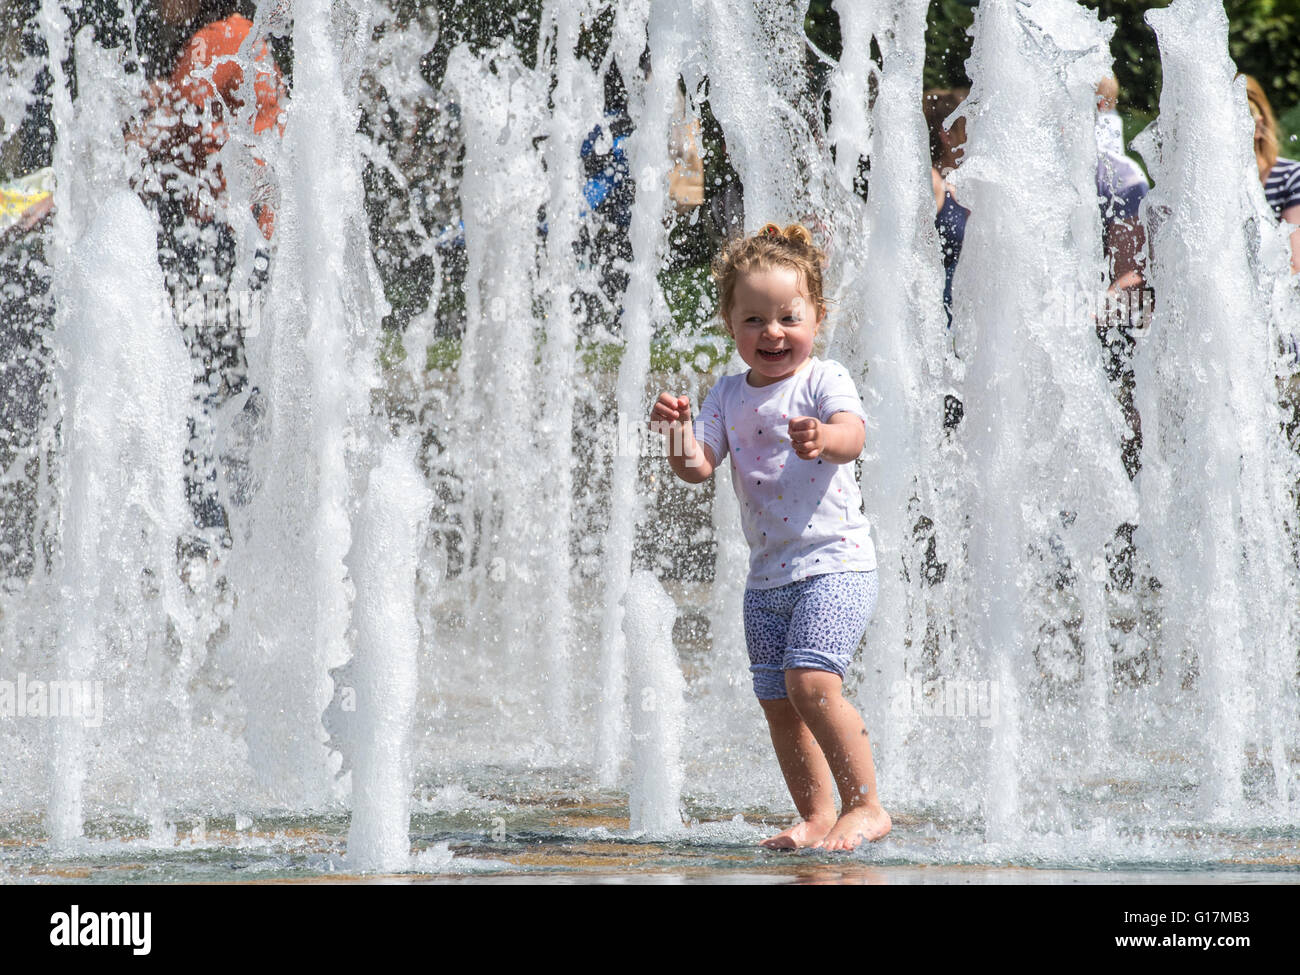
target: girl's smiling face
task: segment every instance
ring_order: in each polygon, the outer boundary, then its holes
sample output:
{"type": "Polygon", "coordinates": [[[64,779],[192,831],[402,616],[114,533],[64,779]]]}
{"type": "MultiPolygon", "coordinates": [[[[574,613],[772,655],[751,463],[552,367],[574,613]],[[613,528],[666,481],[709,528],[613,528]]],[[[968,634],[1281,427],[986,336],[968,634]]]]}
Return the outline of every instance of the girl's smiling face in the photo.
{"type": "Polygon", "coordinates": [[[805,366],[810,359],[813,342],[823,316],[807,292],[801,273],[793,267],[779,265],[768,269],[741,275],[736,282],[731,308],[724,318],[742,359],[750,368],[748,381],[751,386],[765,386],[788,378],[805,366]]]}

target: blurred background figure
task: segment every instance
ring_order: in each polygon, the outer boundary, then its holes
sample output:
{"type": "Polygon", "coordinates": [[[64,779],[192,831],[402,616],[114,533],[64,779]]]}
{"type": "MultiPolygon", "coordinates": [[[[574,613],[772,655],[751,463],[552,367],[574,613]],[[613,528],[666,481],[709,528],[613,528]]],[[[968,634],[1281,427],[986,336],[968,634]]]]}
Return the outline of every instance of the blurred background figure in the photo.
{"type": "Polygon", "coordinates": [[[153,80],[145,94],[146,108],[129,137],[148,151],[149,159],[138,189],[157,217],[159,258],[180,326],[190,350],[196,378],[186,489],[197,527],[210,545],[227,527],[226,513],[217,496],[213,412],[245,388],[247,378],[242,333],[256,318],[256,296],[267,278],[274,221],[274,182],[254,147],[259,136],[282,133],[283,78],[265,39],[252,38],[251,7],[239,0],[158,0],[143,28],[142,58],[153,80]],[[241,180],[248,190],[251,217],[231,204],[225,167],[233,158],[223,151],[233,139],[248,149],[241,180]],[[241,231],[255,240],[251,272],[238,268],[237,246],[241,231]],[[238,55],[256,71],[248,85],[238,55]]]}
{"type": "Polygon", "coordinates": [[[969,94],[969,89],[930,89],[923,94],[923,110],[928,129],[936,212],[935,224],[940,238],[945,275],[945,282],[943,299],[949,327],[951,327],[952,285],[954,273],[960,254],[969,210],[959,204],[946,176],[960,165],[965,141],[965,118],[957,118],[950,129],[943,125],[969,94]]]}
{"type": "MultiPolygon", "coordinates": [[[[1140,165],[1126,153],[1122,122],[1118,113],[1119,89],[1115,77],[1105,77],[1097,86],[1095,134],[1098,154],[1096,186],[1103,224],[1103,252],[1107,265],[1109,298],[1100,305],[1096,328],[1105,351],[1105,368],[1130,430],[1122,445],[1122,458],[1128,476],[1133,479],[1140,468],[1141,420],[1135,404],[1133,357],[1136,341],[1133,330],[1141,327],[1153,304],[1145,291],[1146,233],[1140,218],[1140,206],[1151,187],[1140,165]]],[[[1120,533],[1131,539],[1132,525],[1123,525],[1120,533]]]]}
{"type": "MultiPolygon", "coordinates": [[[[612,327],[621,313],[620,298],[628,284],[627,267],[633,258],[629,233],[635,190],[625,150],[632,126],[624,83],[615,65],[606,75],[604,86],[604,115],[589,132],[580,149],[585,179],[582,189],[585,219],[580,232],[578,245],[581,252],[596,255],[597,289],[586,296],[587,308],[585,317],[590,321],[606,321],[612,327]]],[[[643,66],[648,72],[648,60],[643,66]]]]}
{"type": "MultiPolygon", "coordinates": [[[[1261,86],[1254,77],[1246,76],[1248,105],[1255,123],[1253,144],[1258,172],[1268,203],[1279,222],[1291,225],[1290,241],[1290,261],[1293,274],[1300,271],[1300,225],[1300,193],[1300,162],[1280,156],[1278,120],[1261,86]]],[[[1294,449],[1300,450],[1300,371],[1294,371],[1289,378],[1279,380],[1280,404],[1289,416],[1283,429],[1294,449]]],[[[1295,333],[1283,338],[1291,355],[1293,371],[1300,363],[1300,354],[1295,333]]]]}
{"type": "Polygon", "coordinates": [[[1144,281],[1143,268],[1145,261],[1146,236],[1139,218],[1140,205],[1150,188],[1143,170],[1125,151],[1122,122],[1117,111],[1119,92],[1118,85],[1114,77],[1106,77],[1097,87],[1096,137],[1098,156],[1096,183],[1103,219],[1103,246],[1109,269],[1110,291],[1121,291],[1142,288],[1144,281]]]}
{"type": "Polygon", "coordinates": [[[1096,90],[1097,130],[1096,134],[1099,151],[1112,152],[1120,155],[1124,154],[1123,124],[1118,112],[1119,86],[1114,76],[1108,76],[1098,83],[1096,90]]]}
{"type": "Polygon", "coordinates": [[[1255,78],[1246,76],[1248,102],[1255,123],[1254,148],[1260,179],[1264,186],[1266,197],[1278,220],[1293,226],[1290,236],[1291,264],[1293,272],[1300,272],[1300,162],[1280,155],[1277,118],[1261,86],[1255,78]]]}
{"type": "MultiPolygon", "coordinates": [[[[243,112],[247,93],[242,69],[236,57],[251,31],[252,23],[240,10],[240,0],[158,0],[159,38],[151,46],[160,51],[175,50],[175,64],[153,82],[146,94],[147,108],[132,137],[149,150],[157,182],[150,186],[164,230],[184,239],[193,235],[178,232],[185,226],[211,228],[206,243],[222,254],[231,247],[230,224],[239,218],[227,212],[225,177],[219,155],[233,136],[252,146],[255,137],[271,130],[282,131],[281,106],[284,90],[280,72],[265,41],[255,41],[248,52],[257,68],[252,87],[255,104],[252,112],[243,112]],[[189,38],[177,49],[161,40],[165,30],[179,31],[189,38]]],[[[270,240],[274,222],[269,179],[255,180],[251,209],[264,239],[270,240]]],[[[192,276],[198,256],[186,245],[166,257],[177,265],[170,270],[192,276]]]]}
{"type": "Polygon", "coordinates": [[[699,118],[687,107],[684,92],[679,89],[676,110],[670,130],[669,153],[674,166],[669,175],[669,194],[679,215],[686,214],[704,204],[704,164],[700,153],[701,125],[699,118]]]}
{"type": "MultiPolygon", "coordinates": [[[[1140,165],[1127,154],[1119,108],[1119,85],[1110,75],[1097,84],[1095,131],[1097,149],[1096,190],[1103,223],[1103,253],[1107,267],[1107,299],[1099,303],[1096,330],[1104,350],[1104,369],[1129,429],[1121,444],[1121,458],[1128,478],[1135,478],[1141,466],[1140,454],[1142,443],[1141,418],[1136,406],[1133,355],[1136,345],[1135,330],[1140,329],[1154,306],[1145,286],[1147,237],[1140,215],[1141,204],[1151,187],[1140,165]]],[[[1124,522],[1117,527],[1114,548],[1115,558],[1110,567],[1113,584],[1123,588],[1133,584],[1136,524],[1124,522]]]]}
{"type": "MultiPolygon", "coordinates": [[[[957,118],[949,129],[943,124],[970,94],[967,88],[954,89],[932,89],[923,93],[923,110],[929,134],[932,185],[936,210],[935,225],[939,236],[945,275],[943,302],[948,328],[952,327],[952,290],[955,271],[961,251],[969,210],[958,202],[954,191],[946,177],[961,164],[966,139],[965,118],[957,118]]],[[[948,392],[944,398],[944,427],[952,430],[959,425],[964,413],[963,403],[955,396],[948,392]]]]}
{"type": "Polygon", "coordinates": [[[46,168],[29,175],[0,186],[0,243],[5,245],[31,230],[45,217],[53,211],[53,170],[46,168]]]}

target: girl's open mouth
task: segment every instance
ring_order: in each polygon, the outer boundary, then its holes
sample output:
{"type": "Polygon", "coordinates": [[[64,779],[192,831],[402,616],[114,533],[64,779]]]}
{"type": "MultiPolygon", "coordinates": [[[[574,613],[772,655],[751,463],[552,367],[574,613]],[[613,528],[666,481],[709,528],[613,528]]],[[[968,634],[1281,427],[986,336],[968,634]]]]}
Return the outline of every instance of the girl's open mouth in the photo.
{"type": "Polygon", "coordinates": [[[780,359],[790,352],[790,349],[773,350],[773,351],[758,349],[759,355],[765,359],[776,361],[780,359]]]}

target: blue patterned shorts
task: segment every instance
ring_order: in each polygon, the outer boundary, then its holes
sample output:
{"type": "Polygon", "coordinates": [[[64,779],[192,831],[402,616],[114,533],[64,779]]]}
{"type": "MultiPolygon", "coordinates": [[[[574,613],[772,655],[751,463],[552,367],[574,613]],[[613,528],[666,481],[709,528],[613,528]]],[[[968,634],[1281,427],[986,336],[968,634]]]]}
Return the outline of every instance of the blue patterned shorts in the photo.
{"type": "Polygon", "coordinates": [[[762,701],[786,698],[785,669],[804,668],[832,672],[843,678],[874,610],[879,589],[876,570],[833,573],[812,576],[784,586],[768,589],[746,589],[744,596],[744,622],[755,695],[762,701]]]}

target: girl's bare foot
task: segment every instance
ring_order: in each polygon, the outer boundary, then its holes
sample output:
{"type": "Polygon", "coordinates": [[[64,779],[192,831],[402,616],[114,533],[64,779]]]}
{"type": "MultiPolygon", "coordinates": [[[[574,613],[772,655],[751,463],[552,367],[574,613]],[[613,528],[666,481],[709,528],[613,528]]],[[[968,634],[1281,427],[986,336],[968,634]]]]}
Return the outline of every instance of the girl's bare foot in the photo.
{"type": "Polygon", "coordinates": [[[884,837],[891,830],[892,822],[887,812],[878,803],[869,803],[847,810],[822,839],[814,844],[815,848],[836,851],[848,851],[856,849],[862,842],[874,842],[884,837]]]}
{"type": "Polygon", "coordinates": [[[807,848],[818,844],[830,831],[834,825],[833,816],[824,819],[819,817],[803,821],[773,836],[763,840],[759,845],[771,849],[794,849],[807,848]]]}

